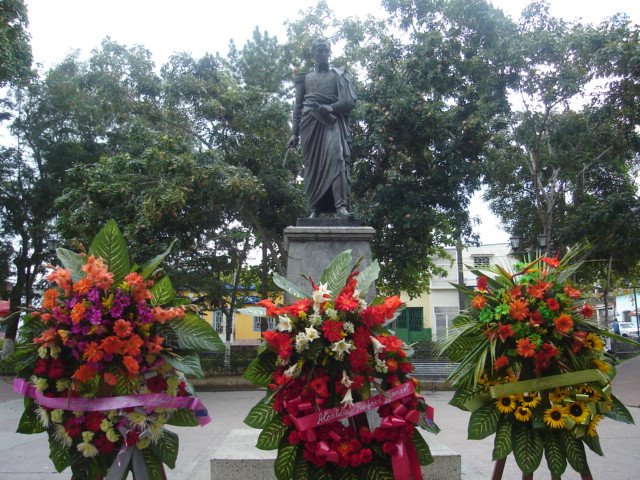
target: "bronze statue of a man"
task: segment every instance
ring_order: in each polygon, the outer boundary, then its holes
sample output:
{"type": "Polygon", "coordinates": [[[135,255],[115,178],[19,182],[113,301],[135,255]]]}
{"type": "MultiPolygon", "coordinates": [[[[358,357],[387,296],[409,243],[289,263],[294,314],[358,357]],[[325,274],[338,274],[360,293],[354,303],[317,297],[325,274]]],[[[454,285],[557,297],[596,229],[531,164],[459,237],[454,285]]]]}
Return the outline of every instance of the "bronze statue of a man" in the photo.
{"type": "Polygon", "coordinates": [[[313,43],[312,52],[315,64],[315,70],[307,74],[298,74],[295,79],[296,99],[293,114],[293,127],[289,147],[294,149],[301,141],[304,167],[304,179],[305,193],[311,213],[310,218],[317,217],[320,213],[334,212],[339,216],[349,216],[348,204],[350,177],[351,133],[348,123],[351,112],[355,105],[355,92],[350,79],[342,69],[329,67],[329,58],[331,51],[329,42],[323,38],[313,43]]]}

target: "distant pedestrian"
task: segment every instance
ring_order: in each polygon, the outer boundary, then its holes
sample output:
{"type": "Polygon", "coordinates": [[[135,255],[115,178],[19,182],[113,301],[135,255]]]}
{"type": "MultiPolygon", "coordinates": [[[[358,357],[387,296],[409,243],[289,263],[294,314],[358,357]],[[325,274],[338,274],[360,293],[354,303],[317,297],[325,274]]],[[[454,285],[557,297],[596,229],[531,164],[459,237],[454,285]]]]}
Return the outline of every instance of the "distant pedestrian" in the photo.
{"type": "Polygon", "coordinates": [[[616,318],[611,324],[611,327],[614,333],[619,335],[620,333],[620,328],[619,323],[616,318]]]}

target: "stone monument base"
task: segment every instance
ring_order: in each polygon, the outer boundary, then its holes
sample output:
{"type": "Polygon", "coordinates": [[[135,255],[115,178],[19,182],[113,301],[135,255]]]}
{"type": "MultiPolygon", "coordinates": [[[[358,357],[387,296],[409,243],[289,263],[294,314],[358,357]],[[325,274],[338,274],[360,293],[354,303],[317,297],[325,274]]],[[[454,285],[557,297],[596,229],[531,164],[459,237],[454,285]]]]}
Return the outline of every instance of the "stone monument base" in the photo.
{"type": "MultiPolygon", "coordinates": [[[[256,429],[233,429],[215,452],[211,462],[211,480],[276,480],[273,464],[277,455],[277,450],[266,451],[255,448],[260,430],[256,429]]],[[[421,431],[428,443],[435,462],[422,468],[423,478],[431,480],[461,480],[461,456],[435,440],[435,436],[431,435],[427,438],[425,433],[421,431]]]]}
{"type": "MultiPolygon", "coordinates": [[[[311,295],[311,288],[308,281],[302,277],[301,273],[310,276],[315,282],[319,282],[322,272],[336,256],[346,250],[351,250],[353,260],[363,257],[360,269],[371,263],[371,253],[370,242],[375,233],[375,229],[365,226],[361,226],[359,222],[351,217],[337,218],[298,219],[298,225],[285,228],[284,233],[285,250],[288,258],[287,271],[287,279],[304,291],[311,295]]],[[[289,303],[293,300],[287,297],[285,301],[289,303]]]]}

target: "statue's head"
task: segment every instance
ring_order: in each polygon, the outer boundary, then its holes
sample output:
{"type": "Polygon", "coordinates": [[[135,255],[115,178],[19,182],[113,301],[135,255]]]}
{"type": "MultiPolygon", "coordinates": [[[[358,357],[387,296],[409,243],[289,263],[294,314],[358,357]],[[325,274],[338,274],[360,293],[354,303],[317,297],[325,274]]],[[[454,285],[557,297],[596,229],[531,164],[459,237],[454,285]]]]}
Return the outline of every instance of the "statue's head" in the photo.
{"type": "Polygon", "coordinates": [[[328,63],[329,58],[331,53],[331,46],[329,41],[325,38],[317,38],[314,42],[311,48],[311,53],[313,58],[316,63],[328,63]]]}

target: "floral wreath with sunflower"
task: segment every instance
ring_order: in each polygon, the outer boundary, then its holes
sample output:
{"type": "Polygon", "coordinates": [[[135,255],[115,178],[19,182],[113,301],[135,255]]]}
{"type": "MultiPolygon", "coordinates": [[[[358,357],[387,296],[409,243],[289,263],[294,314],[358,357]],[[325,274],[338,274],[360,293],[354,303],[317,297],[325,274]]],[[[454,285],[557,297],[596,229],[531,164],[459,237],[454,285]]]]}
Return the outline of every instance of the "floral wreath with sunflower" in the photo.
{"type": "Polygon", "coordinates": [[[623,341],[627,340],[600,328],[589,320],[593,313],[582,292],[571,281],[581,264],[576,258],[582,250],[574,249],[562,259],[542,257],[527,264],[516,264],[516,274],[496,265],[483,271],[472,270],[477,277],[476,289],[455,285],[470,298],[470,309],[455,319],[453,331],[447,340],[439,345],[440,351],[459,364],[449,379],[456,388],[451,404],[471,412],[468,433],[470,439],[482,439],[495,434],[493,454],[497,471],[511,452],[523,474],[531,474],[539,467],[544,453],[550,473],[559,477],[569,465],[585,477],[590,475],[584,446],[603,456],[596,425],[605,417],[632,424],[634,420],[624,405],[613,395],[611,382],[616,372],[610,357],[605,352],[602,337],[607,336],[623,341]]]}
{"type": "Polygon", "coordinates": [[[378,276],[379,268],[375,261],[360,273],[352,264],[351,251],[346,251],[336,257],[323,273],[318,285],[311,281],[312,293],[311,297],[282,277],[274,275],[274,283],[298,300],[292,304],[278,307],[269,300],[260,301],[257,307],[242,309],[245,314],[277,317],[276,330],[264,332],[258,355],[245,372],[245,378],[259,386],[267,388],[266,396],[254,406],[245,419],[247,425],[261,430],[256,447],[260,449],[279,451],[273,469],[279,480],[301,479],[370,478],[422,479],[421,466],[434,462],[427,444],[416,426],[437,434],[438,428],[433,422],[433,411],[419,394],[419,382],[409,375],[414,368],[409,360],[411,349],[384,327],[398,316],[404,306],[397,296],[377,297],[367,306],[364,296],[378,276]]]}

